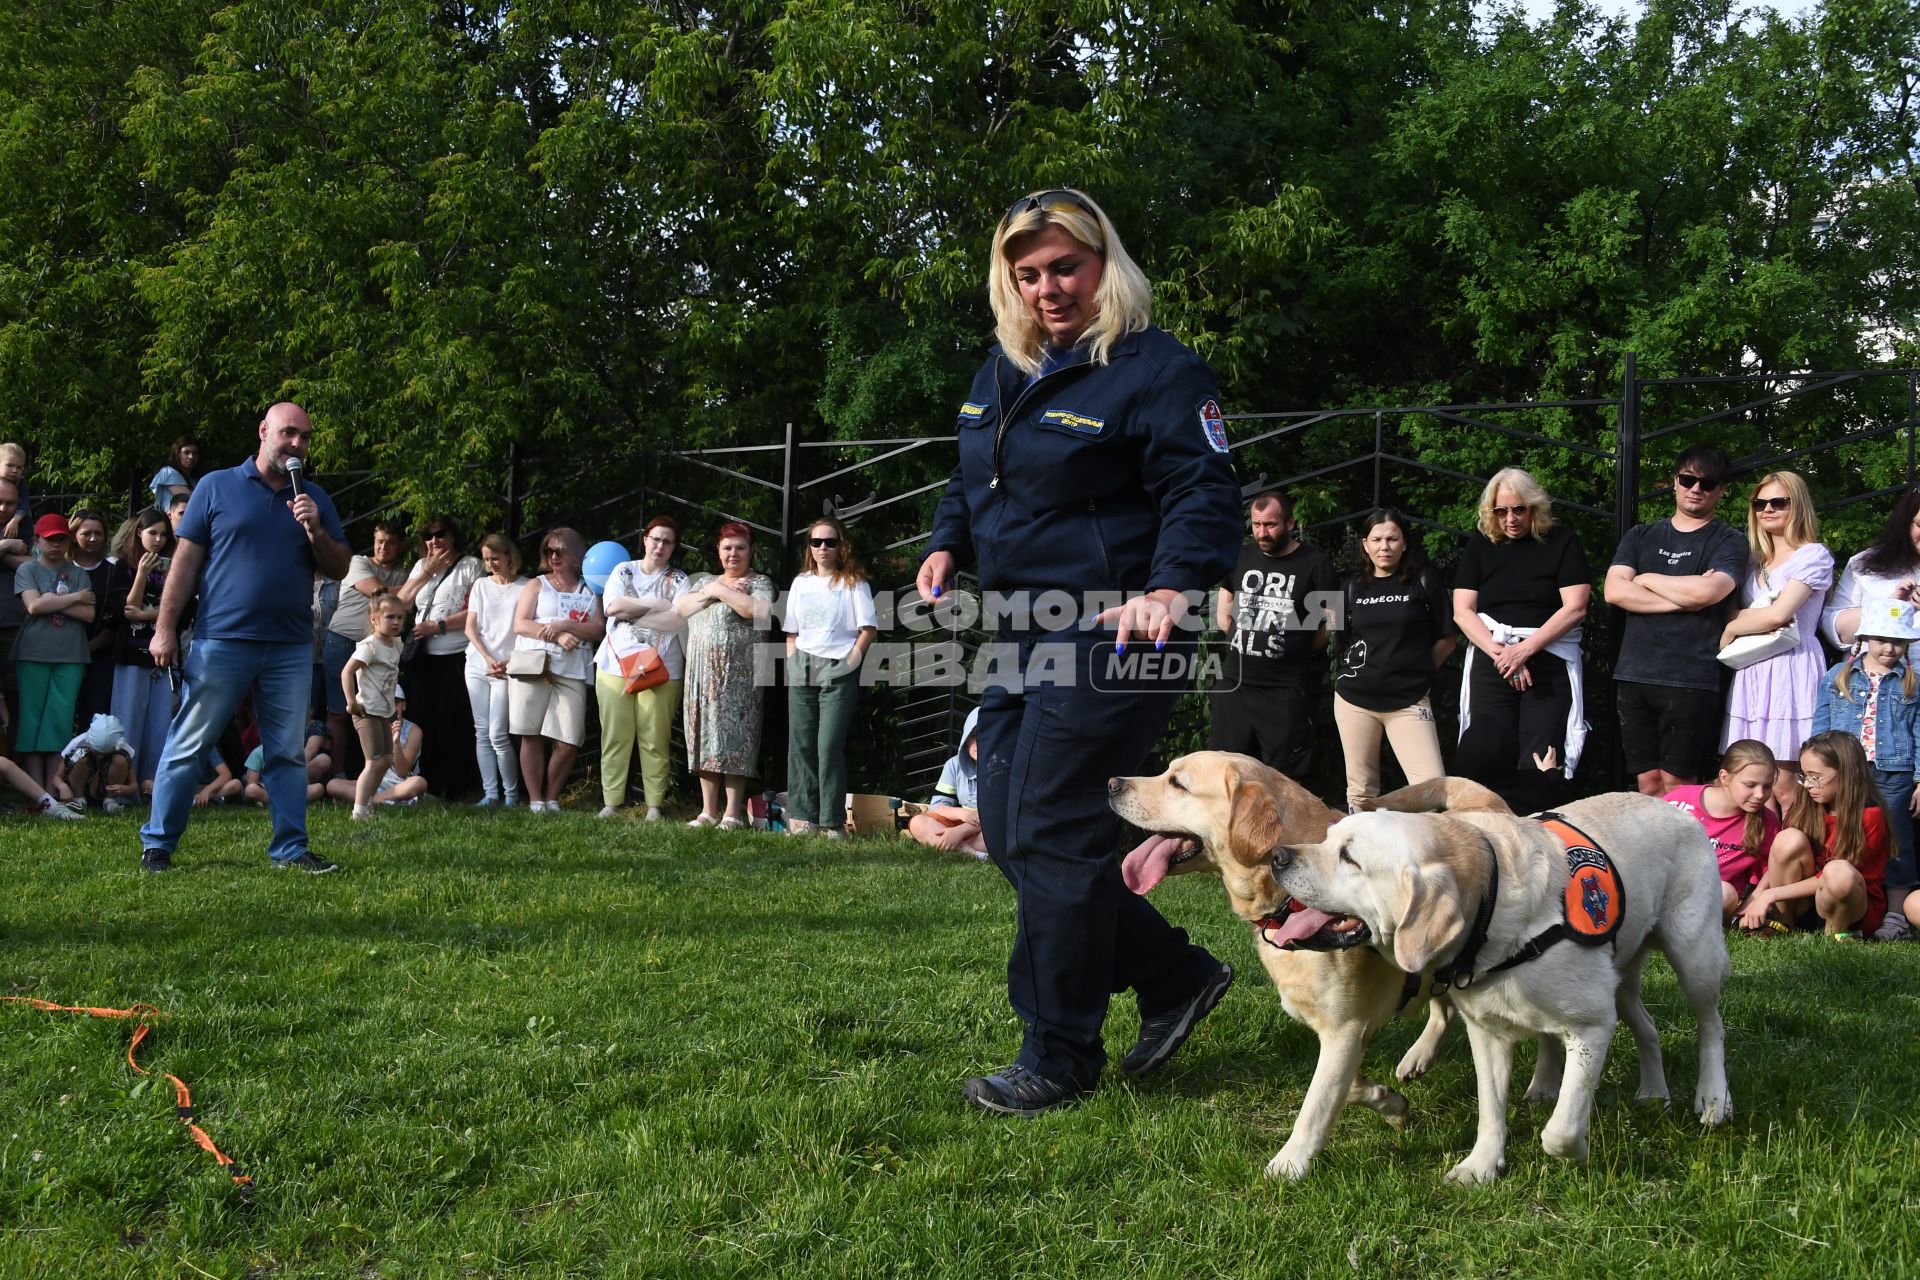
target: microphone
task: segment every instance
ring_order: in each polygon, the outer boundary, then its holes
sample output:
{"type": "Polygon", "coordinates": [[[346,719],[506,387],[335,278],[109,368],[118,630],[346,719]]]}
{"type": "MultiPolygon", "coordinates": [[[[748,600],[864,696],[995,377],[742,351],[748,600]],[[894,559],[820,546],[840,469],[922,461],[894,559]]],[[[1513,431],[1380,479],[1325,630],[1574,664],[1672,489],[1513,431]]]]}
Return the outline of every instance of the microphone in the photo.
{"type": "Polygon", "coordinates": [[[282,465],[289,479],[295,498],[306,496],[303,480],[304,464],[300,457],[288,457],[282,465]]]}

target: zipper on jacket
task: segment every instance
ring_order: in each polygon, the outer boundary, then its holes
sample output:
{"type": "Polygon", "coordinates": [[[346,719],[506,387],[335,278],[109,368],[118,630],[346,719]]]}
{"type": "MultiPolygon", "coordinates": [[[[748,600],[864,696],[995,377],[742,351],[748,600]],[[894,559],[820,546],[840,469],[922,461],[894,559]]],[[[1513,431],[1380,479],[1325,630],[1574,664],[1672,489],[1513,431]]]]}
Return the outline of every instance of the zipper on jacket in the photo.
{"type": "MultiPolygon", "coordinates": [[[[992,453],[992,475],[989,486],[990,490],[996,490],[1000,482],[1000,450],[1010,419],[1009,414],[1001,411],[999,374],[1002,357],[996,355],[994,373],[995,399],[996,412],[999,418],[992,453]]],[[[1031,392],[1047,379],[1067,371],[1084,367],[1080,362],[1055,369],[1030,382],[1016,397],[1012,408],[1016,413],[1031,392]]]]}

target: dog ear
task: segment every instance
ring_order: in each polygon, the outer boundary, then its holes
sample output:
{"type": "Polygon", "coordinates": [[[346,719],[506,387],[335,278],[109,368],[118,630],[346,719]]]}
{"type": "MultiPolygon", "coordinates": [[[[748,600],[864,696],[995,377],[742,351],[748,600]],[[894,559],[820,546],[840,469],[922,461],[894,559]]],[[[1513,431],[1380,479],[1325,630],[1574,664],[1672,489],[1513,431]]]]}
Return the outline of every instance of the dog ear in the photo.
{"type": "Polygon", "coordinates": [[[1450,870],[1443,867],[1422,867],[1410,861],[1400,870],[1400,889],[1403,897],[1395,929],[1393,948],[1395,964],[1407,973],[1421,973],[1442,950],[1458,941],[1466,926],[1460,908],[1457,884],[1450,870]]]}
{"type": "Polygon", "coordinates": [[[1270,858],[1275,847],[1283,842],[1286,835],[1277,804],[1267,786],[1247,778],[1239,767],[1229,768],[1226,780],[1226,791],[1229,804],[1228,827],[1228,851],[1241,865],[1252,865],[1270,858]]]}

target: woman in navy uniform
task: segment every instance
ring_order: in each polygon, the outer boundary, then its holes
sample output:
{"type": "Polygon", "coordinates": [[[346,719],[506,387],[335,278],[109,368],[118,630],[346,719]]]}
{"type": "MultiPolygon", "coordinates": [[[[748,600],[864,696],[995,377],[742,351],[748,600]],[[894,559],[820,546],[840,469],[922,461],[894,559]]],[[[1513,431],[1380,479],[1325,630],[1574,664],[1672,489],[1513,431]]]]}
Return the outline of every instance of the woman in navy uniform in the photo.
{"type": "Polygon", "coordinates": [[[1149,323],[1151,289],[1102,210],[1078,190],[1056,189],[1022,197],[1001,221],[991,249],[990,294],[999,340],[958,411],[959,460],[939,507],[917,584],[923,599],[936,600],[963,564],[975,565],[984,591],[1008,604],[996,626],[1000,667],[982,698],[978,775],[982,828],[989,854],[1017,892],[1017,931],[1008,971],[1011,1004],[1026,1028],[1016,1063],[965,1083],[965,1098],[990,1112],[1030,1114],[1073,1102],[1093,1088],[1106,1059],[1100,1033],[1111,993],[1133,989],[1143,1026],[1121,1069],[1138,1076],[1161,1065],[1224,994],[1234,973],[1124,887],[1117,854],[1121,826],[1107,806],[1107,778],[1141,772],[1189,675],[1163,650],[1204,592],[1224,578],[1240,542],[1240,504],[1212,372],[1194,353],[1149,323]]]}

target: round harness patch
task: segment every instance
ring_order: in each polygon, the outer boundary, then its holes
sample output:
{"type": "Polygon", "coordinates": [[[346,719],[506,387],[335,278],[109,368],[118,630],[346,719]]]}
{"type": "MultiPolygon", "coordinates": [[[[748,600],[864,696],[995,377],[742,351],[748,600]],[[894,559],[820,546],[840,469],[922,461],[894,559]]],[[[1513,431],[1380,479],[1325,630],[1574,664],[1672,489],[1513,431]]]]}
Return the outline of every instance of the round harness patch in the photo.
{"type": "Polygon", "coordinates": [[[1624,891],[1617,872],[1610,860],[1585,834],[1558,818],[1545,818],[1542,824],[1563,844],[1569,874],[1562,905],[1563,918],[1572,939],[1586,945],[1599,945],[1610,941],[1620,928],[1624,915],[1624,891]]]}

